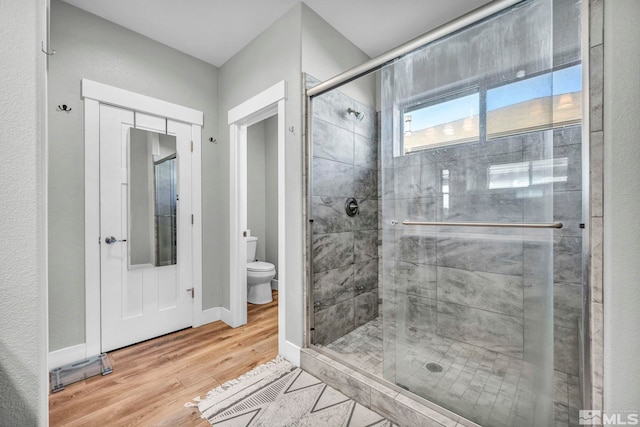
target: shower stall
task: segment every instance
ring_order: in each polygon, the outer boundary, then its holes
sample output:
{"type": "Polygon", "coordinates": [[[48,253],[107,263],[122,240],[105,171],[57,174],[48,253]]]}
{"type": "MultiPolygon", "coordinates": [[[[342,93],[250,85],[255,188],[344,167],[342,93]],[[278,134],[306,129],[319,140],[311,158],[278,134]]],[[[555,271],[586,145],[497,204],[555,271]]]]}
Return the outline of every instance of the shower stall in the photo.
{"type": "MultiPolygon", "coordinates": [[[[582,302],[582,189],[580,3],[575,1],[529,0],[521,2],[391,60],[370,74],[342,85],[309,92],[308,197],[309,344],[318,351],[368,377],[377,379],[406,395],[421,398],[448,413],[485,426],[577,425],[577,408],[583,408],[580,395],[579,330],[582,302]]],[[[306,76],[307,88],[322,87],[312,76],[306,76]]]]}

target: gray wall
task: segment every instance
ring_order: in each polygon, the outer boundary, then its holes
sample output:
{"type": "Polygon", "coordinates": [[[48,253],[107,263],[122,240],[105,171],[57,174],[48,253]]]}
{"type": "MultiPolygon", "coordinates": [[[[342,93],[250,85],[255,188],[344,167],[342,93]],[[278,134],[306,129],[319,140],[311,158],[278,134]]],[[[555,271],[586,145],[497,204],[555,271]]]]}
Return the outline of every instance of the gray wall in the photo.
{"type": "Polygon", "coordinates": [[[247,226],[251,231],[252,236],[258,237],[258,246],[256,252],[256,258],[264,261],[265,257],[266,206],[265,208],[266,199],[265,172],[266,168],[265,153],[265,135],[264,122],[259,122],[249,127],[247,137],[247,226]]]}
{"type": "Polygon", "coordinates": [[[315,338],[313,344],[328,344],[376,317],[378,313],[378,146],[376,112],[339,91],[335,90],[314,98],[312,104],[313,113],[312,128],[313,163],[311,200],[312,206],[310,215],[313,219],[312,254],[313,279],[312,284],[315,338]],[[351,197],[357,198],[360,212],[352,218],[345,213],[345,201],[351,197]],[[353,115],[347,113],[348,107],[364,113],[363,121],[356,121],[353,115]]]}
{"type": "Polygon", "coordinates": [[[248,203],[247,222],[253,236],[258,237],[258,246],[256,252],[256,256],[258,260],[270,262],[277,267],[278,230],[277,224],[277,115],[248,127],[247,168],[247,183],[248,189],[247,193],[248,203]]]}
{"type": "MultiPolygon", "coordinates": [[[[80,80],[86,78],[203,111],[204,115],[203,141],[210,136],[217,137],[217,68],[57,0],[53,0],[51,6],[51,38],[57,55],[50,57],[49,78],[49,233],[51,237],[49,248],[49,266],[50,350],[56,350],[85,342],[84,288],[84,174],[83,104],[80,95],[80,80]],[[67,104],[74,110],[69,113],[56,111],[57,104],[67,104]]],[[[203,142],[202,150],[204,271],[203,286],[203,308],[217,306],[221,281],[216,257],[220,242],[216,208],[220,203],[217,177],[219,153],[219,145],[203,142]]]]}
{"type": "Polygon", "coordinates": [[[226,112],[282,80],[287,82],[287,99],[285,105],[286,130],[293,127],[293,132],[287,130],[285,136],[287,162],[284,166],[286,179],[285,203],[287,227],[286,231],[287,325],[287,340],[298,346],[302,346],[304,306],[303,301],[302,175],[301,92],[300,62],[301,4],[297,4],[289,11],[220,68],[219,81],[220,136],[219,140],[220,156],[218,178],[221,190],[221,199],[219,224],[224,232],[219,241],[217,253],[222,279],[219,291],[218,305],[229,308],[229,277],[229,195],[229,135],[226,112]]]}
{"type": "Polygon", "coordinates": [[[640,175],[638,167],[640,156],[640,145],[637,140],[640,133],[640,86],[638,78],[640,74],[640,4],[634,0],[604,1],[604,95],[604,237],[604,408],[610,410],[623,410],[640,411],[640,389],[638,385],[640,344],[637,333],[640,329],[640,287],[638,283],[640,276],[640,228],[637,223],[640,210],[640,175]]]}
{"type": "Polygon", "coordinates": [[[0,147],[3,157],[0,178],[2,185],[0,189],[0,234],[2,241],[0,248],[0,399],[0,426],[46,426],[48,418],[47,381],[46,303],[45,216],[45,139],[45,57],[40,51],[40,42],[45,39],[43,28],[45,13],[44,2],[36,0],[21,1],[1,0],[0,5],[0,31],[2,43],[2,60],[0,64],[0,94],[0,117],[3,124],[0,128],[0,147]]]}
{"type": "MultiPolygon", "coordinates": [[[[294,7],[220,68],[219,91],[221,159],[229,159],[229,151],[226,112],[281,80],[287,80],[288,96],[286,103],[286,162],[284,166],[286,178],[286,246],[287,262],[286,266],[287,288],[287,340],[302,347],[304,310],[303,293],[304,276],[303,243],[304,239],[303,210],[303,155],[301,70],[313,74],[320,68],[319,77],[328,78],[362,62],[369,58],[301,2],[294,7]]],[[[220,289],[220,305],[229,308],[229,255],[226,249],[229,245],[228,232],[220,246],[219,257],[224,284],[220,289]]],[[[221,200],[228,200],[228,165],[221,161],[218,175],[221,185],[221,200]]],[[[223,205],[220,221],[222,229],[227,230],[229,226],[229,206],[223,205]]],[[[373,79],[367,86],[373,91],[373,79]]],[[[367,97],[373,102],[375,97],[371,94],[367,97]]]]}
{"type": "Polygon", "coordinates": [[[324,22],[315,20],[313,31],[305,29],[314,13],[303,4],[297,5],[225,64],[220,70],[57,0],[53,0],[52,35],[58,53],[52,63],[50,73],[50,107],[64,102],[75,110],[69,114],[51,113],[50,135],[52,140],[50,181],[49,190],[52,202],[49,218],[51,234],[59,237],[56,246],[50,248],[51,349],[55,350],[84,342],[84,321],[83,184],[82,105],[79,93],[80,78],[87,78],[202,110],[205,114],[204,141],[211,135],[218,140],[218,144],[203,143],[203,308],[229,305],[229,257],[228,165],[229,153],[226,114],[228,110],[283,79],[288,82],[287,127],[295,130],[286,134],[287,216],[287,252],[289,285],[288,340],[302,345],[303,291],[302,179],[302,154],[300,73],[302,60],[302,38],[318,41],[306,50],[306,58],[314,58],[322,52],[325,58],[337,57],[325,68],[325,61],[306,60],[307,67],[323,66],[326,73],[333,75],[362,62],[366,56],[324,22]]]}

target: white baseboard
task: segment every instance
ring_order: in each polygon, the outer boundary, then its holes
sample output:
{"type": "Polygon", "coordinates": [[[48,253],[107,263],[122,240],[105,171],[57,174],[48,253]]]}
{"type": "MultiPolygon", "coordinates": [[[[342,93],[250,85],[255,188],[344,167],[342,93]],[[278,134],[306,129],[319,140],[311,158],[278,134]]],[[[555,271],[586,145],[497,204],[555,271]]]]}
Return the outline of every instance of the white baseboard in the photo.
{"type": "Polygon", "coordinates": [[[276,279],[272,279],[271,282],[271,289],[274,290],[278,291],[278,280],[276,279]]]}
{"type": "Polygon", "coordinates": [[[225,308],[221,307],[219,308],[220,312],[220,320],[232,327],[237,327],[233,325],[235,324],[231,311],[225,308]]]}
{"type": "Polygon", "coordinates": [[[286,340],[284,340],[279,347],[279,355],[280,355],[296,366],[300,367],[300,354],[301,348],[286,340]]]}
{"type": "Polygon", "coordinates": [[[203,310],[194,321],[193,327],[198,327],[210,323],[221,320],[220,307],[214,307],[214,308],[203,310]]]}
{"type": "Polygon", "coordinates": [[[53,351],[48,354],[48,364],[49,370],[51,370],[65,365],[83,360],[87,358],[86,349],[86,343],[81,344],[53,351]]]}

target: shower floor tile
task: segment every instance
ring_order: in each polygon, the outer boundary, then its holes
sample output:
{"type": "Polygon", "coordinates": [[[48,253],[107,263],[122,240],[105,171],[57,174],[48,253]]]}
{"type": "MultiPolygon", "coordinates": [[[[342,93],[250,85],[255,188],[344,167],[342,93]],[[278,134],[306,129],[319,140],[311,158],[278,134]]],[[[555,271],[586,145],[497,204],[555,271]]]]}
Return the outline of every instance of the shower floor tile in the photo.
{"type": "MultiPolygon", "coordinates": [[[[395,363],[387,363],[386,372],[383,356],[383,322],[380,316],[329,344],[320,346],[339,353],[344,361],[378,377],[384,378],[414,393],[484,425],[503,426],[526,425],[524,420],[529,419],[532,409],[535,374],[533,365],[516,358],[433,334],[424,334],[415,337],[404,345],[396,344],[396,352],[389,353],[396,358],[395,363]],[[404,368],[399,370],[395,366],[404,368]]],[[[566,394],[560,394],[560,402],[555,403],[555,426],[572,426],[566,414],[568,409],[566,394]],[[566,418],[567,424],[562,423],[566,418]]],[[[556,389],[560,385],[556,377],[556,389]]]]}

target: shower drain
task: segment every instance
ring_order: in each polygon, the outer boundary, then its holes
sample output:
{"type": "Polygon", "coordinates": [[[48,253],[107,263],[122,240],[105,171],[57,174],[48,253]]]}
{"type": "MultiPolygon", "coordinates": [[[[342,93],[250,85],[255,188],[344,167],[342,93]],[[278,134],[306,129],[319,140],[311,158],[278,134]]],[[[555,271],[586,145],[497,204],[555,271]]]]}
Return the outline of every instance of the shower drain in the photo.
{"type": "Polygon", "coordinates": [[[427,365],[426,363],[426,368],[431,372],[441,372],[443,371],[443,367],[440,364],[436,363],[428,363],[427,365]]]}

